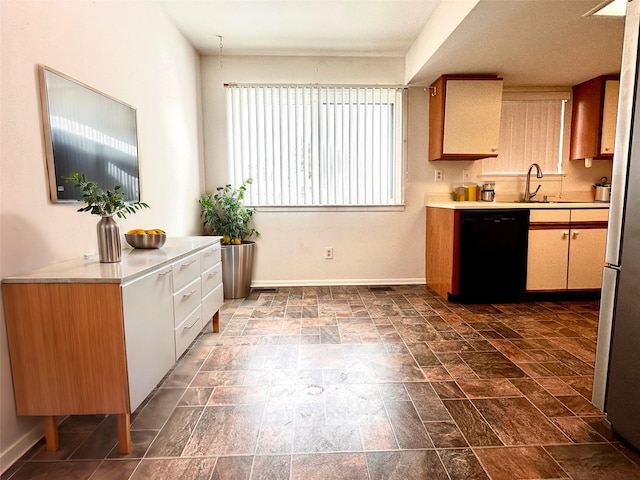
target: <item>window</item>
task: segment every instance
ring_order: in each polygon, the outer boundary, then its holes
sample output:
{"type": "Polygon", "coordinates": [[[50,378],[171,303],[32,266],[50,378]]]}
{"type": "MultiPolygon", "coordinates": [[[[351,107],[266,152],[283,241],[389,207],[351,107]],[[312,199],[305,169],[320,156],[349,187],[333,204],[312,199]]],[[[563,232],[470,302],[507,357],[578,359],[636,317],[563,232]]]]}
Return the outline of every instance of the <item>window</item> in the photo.
{"type": "Polygon", "coordinates": [[[234,184],[238,184],[248,177],[254,181],[245,198],[246,204],[254,206],[372,206],[403,205],[403,88],[378,87],[230,85],[227,89],[228,143],[229,160],[234,184]]]}
{"type": "Polygon", "coordinates": [[[512,99],[503,100],[502,106],[499,156],[494,158],[482,159],[482,174],[521,174],[526,172],[532,163],[538,163],[545,174],[562,174],[562,160],[566,98],[543,98],[512,99]]]}

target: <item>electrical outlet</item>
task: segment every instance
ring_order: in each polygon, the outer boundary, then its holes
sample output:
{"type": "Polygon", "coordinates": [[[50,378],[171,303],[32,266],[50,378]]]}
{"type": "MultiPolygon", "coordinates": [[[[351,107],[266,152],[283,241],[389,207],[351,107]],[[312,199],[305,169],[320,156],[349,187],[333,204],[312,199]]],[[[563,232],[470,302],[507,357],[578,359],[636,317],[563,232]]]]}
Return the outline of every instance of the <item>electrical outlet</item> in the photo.
{"type": "Polygon", "coordinates": [[[333,247],[325,247],[324,250],[324,258],[327,259],[333,259],[333,247]]]}
{"type": "Polygon", "coordinates": [[[470,178],[470,170],[468,169],[463,169],[462,175],[463,181],[468,181],[470,178]]]}
{"type": "Polygon", "coordinates": [[[435,169],[434,180],[437,182],[443,181],[443,171],[438,169],[436,171],[435,169]]]}

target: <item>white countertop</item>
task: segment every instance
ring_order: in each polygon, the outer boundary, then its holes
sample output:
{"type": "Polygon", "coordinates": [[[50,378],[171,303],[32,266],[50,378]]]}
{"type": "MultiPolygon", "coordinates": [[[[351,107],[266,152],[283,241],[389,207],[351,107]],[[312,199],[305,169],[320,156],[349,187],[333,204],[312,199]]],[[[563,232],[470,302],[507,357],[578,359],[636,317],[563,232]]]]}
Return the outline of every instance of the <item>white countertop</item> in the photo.
{"type": "Polygon", "coordinates": [[[546,203],[540,202],[508,202],[496,201],[492,202],[480,201],[465,201],[461,202],[447,201],[426,201],[425,205],[429,207],[453,209],[609,209],[609,202],[555,202],[551,201],[546,203]]]}
{"type": "Polygon", "coordinates": [[[194,252],[219,242],[222,237],[218,236],[198,236],[196,237],[168,237],[164,246],[158,249],[134,249],[128,246],[122,250],[122,261],[117,263],[100,263],[97,256],[87,259],[74,259],[53,264],[23,275],[4,278],[3,283],[74,283],[78,282],[89,283],[125,283],[165,264],[171,263],[194,252]]]}

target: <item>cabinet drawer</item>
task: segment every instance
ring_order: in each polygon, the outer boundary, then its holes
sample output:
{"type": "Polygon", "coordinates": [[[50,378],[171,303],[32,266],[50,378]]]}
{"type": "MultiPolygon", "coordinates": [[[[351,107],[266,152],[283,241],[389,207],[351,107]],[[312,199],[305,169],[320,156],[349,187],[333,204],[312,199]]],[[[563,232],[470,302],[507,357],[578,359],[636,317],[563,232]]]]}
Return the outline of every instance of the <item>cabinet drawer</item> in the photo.
{"type": "Polygon", "coordinates": [[[202,300],[202,311],[203,321],[207,321],[212,318],[215,313],[222,307],[224,300],[223,284],[220,284],[202,300]]]}
{"type": "Polygon", "coordinates": [[[174,321],[176,326],[180,324],[187,315],[200,305],[201,299],[201,282],[200,278],[198,278],[187,285],[173,295],[174,315],[174,321]]]}
{"type": "Polygon", "coordinates": [[[201,308],[199,307],[191,313],[180,325],[175,328],[175,356],[176,360],[182,355],[187,348],[202,330],[203,327],[202,322],[202,315],[201,308]]]}
{"type": "Polygon", "coordinates": [[[601,221],[608,221],[609,209],[605,208],[606,209],[575,209],[571,210],[571,223],[580,222],[587,222],[592,221],[596,222],[601,221]]]}
{"type": "Polygon", "coordinates": [[[201,271],[204,272],[215,265],[221,261],[221,247],[220,242],[216,244],[211,246],[200,252],[201,271]]]}
{"type": "Polygon", "coordinates": [[[200,261],[200,253],[195,253],[176,262],[172,265],[173,273],[173,291],[176,292],[190,282],[199,277],[201,272],[200,261]]]}
{"type": "Polygon", "coordinates": [[[210,293],[212,290],[222,283],[222,265],[219,261],[215,266],[204,272],[201,277],[202,281],[202,293],[203,297],[210,293]]]}
{"type": "Polygon", "coordinates": [[[530,214],[530,223],[569,223],[571,214],[571,210],[567,209],[531,209],[530,214]]]}

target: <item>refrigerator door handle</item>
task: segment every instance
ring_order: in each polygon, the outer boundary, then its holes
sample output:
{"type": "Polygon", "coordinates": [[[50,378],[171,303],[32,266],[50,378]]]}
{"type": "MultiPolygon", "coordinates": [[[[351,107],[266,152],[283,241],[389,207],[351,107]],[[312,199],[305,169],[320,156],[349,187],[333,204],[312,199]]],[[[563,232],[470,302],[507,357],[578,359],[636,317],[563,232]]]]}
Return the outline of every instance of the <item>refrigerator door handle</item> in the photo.
{"type": "Polygon", "coordinates": [[[595,406],[604,412],[605,405],[607,382],[609,366],[609,358],[611,342],[611,336],[614,314],[616,293],[618,280],[619,270],[611,267],[605,267],[603,273],[597,342],[592,401],[595,406]]]}

